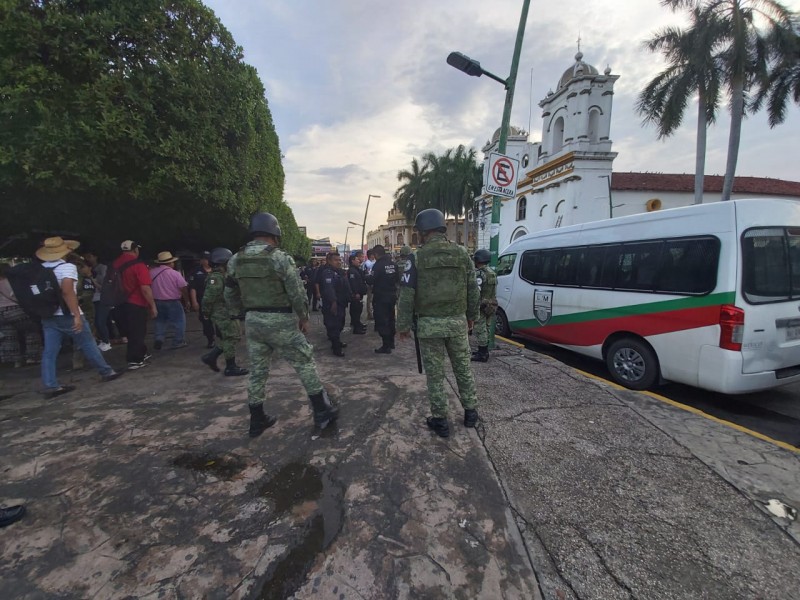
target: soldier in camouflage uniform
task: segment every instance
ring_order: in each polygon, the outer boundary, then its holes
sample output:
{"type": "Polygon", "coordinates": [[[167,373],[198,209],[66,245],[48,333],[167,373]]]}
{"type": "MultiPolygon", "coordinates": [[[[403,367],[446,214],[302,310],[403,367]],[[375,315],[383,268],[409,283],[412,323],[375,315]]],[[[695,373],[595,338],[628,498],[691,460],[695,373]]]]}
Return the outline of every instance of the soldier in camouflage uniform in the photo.
{"type": "Polygon", "coordinates": [[[257,213],[251,218],[249,230],[252,239],[229,260],[224,296],[234,313],[245,313],[246,337],[250,361],[250,379],[248,389],[248,402],[251,416],[249,435],[254,438],[276,422],[275,418],[264,413],[263,404],[272,353],[285,359],[293,366],[309,396],[313,411],[315,425],[323,429],[338,417],[338,409],[332,406],[318,376],[313,356],[313,349],[304,336],[308,329],[308,308],[305,291],[292,257],[279,248],[281,232],[277,219],[269,213],[257,213]]]}
{"type": "Polygon", "coordinates": [[[205,278],[205,284],[201,304],[203,318],[210,319],[215,329],[216,337],[216,346],[201,358],[202,362],[206,364],[214,371],[219,372],[216,359],[223,354],[226,361],[224,376],[240,376],[248,374],[248,370],[237,366],[235,360],[235,354],[236,346],[241,338],[241,332],[238,314],[232,314],[224,299],[224,286],[226,266],[233,253],[227,248],[216,248],[210,254],[209,263],[213,270],[205,278]]]}
{"type": "Polygon", "coordinates": [[[497,308],[496,292],[497,284],[497,276],[489,266],[491,259],[491,254],[488,250],[480,249],[475,254],[473,259],[476,267],[476,279],[480,292],[480,306],[479,315],[475,322],[473,329],[478,346],[477,352],[473,353],[471,361],[484,362],[489,361],[489,328],[497,308]]]}
{"type": "Polygon", "coordinates": [[[431,414],[427,419],[427,426],[441,437],[449,437],[449,426],[447,418],[447,399],[444,386],[444,367],[445,353],[449,357],[457,383],[461,403],[464,409],[464,426],[473,428],[478,421],[476,387],[470,364],[470,351],[468,333],[479,313],[479,293],[474,273],[474,268],[466,249],[447,240],[444,215],[436,209],[426,209],[417,214],[415,225],[424,245],[416,251],[415,260],[407,262],[402,281],[397,328],[401,339],[408,339],[414,316],[417,315],[417,334],[426,375],[431,414]]]}

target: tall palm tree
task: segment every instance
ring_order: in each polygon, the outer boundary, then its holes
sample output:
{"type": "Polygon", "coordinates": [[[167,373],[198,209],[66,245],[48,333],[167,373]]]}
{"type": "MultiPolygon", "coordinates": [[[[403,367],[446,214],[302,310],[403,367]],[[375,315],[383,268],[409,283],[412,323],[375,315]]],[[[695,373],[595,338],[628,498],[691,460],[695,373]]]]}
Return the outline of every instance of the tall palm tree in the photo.
{"type": "Polygon", "coordinates": [[[789,32],[781,30],[775,30],[770,38],[771,65],[769,74],[759,84],[758,91],[751,105],[751,110],[758,111],[763,103],[766,99],[770,127],[774,127],[781,123],[785,120],[789,98],[796,104],[800,104],[800,34],[797,30],[789,32]]]}
{"type": "Polygon", "coordinates": [[[408,221],[413,221],[417,212],[424,207],[423,204],[424,187],[427,175],[427,165],[420,166],[419,162],[416,157],[412,159],[410,169],[398,171],[397,180],[403,183],[394,193],[395,202],[394,204],[395,208],[403,213],[408,221]]]}
{"type": "Polygon", "coordinates": [[[667,68],[648,83],[644,90],[639,94],[636,109],[644,118],[644,123],[652,123],[657,126],[659,139],[671,136],[681,125],[687,104],[693,95],[698,94],[695,181],[695,204],[702,204],[705,166],[707,127],[715,121],[720,99],[721,68],[713,50],[720,32],[720,21],[713,15],[704,15],[698,6],[691,9],[691,26],[687,29],[668,27],[657,32],[643,44],[650,52],[661,52],[667,59],[667,68]]]}
{"type": "Polygon", "coordinates": [[[769,38],[775,30],[792,30],[794,14],[777,0],[662,0],[662,4],[675,8],[699,6],[705,15],[714,16],[720,20],[723,32],[718,40],[720,45],[719,56],[730,98],[731,121],[725,177],[723,183],[722,200],[730,200],[738,158],[742,120],[749,105],[747,96],[753,87],[766,78],[769,53],[769,38]]]}

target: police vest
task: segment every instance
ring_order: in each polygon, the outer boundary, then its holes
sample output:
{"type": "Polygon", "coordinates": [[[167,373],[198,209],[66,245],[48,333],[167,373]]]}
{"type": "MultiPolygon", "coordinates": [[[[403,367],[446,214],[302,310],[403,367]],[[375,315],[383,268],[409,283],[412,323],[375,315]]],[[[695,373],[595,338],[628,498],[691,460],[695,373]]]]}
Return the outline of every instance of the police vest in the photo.
{"type": "Polygon", "coordinates": [[[284,285],[284,278],[276,269],[276,248],[268,247],[261,252],[249,255],[241,252],[236,256],[234,277],[239,285],[242,303],[245,310],[270,308],[284,308],[290,306],[290,301],[284,285]]]}
{"type": "Polygon", "coordinates": [[[440,317],[465,315],[467,306],[467,294],[466,277],[472,270],[465,250],[445,239],[431,241],[418,250],[416,256],[416,311],[419,316],[427,316],[440,317]]]}

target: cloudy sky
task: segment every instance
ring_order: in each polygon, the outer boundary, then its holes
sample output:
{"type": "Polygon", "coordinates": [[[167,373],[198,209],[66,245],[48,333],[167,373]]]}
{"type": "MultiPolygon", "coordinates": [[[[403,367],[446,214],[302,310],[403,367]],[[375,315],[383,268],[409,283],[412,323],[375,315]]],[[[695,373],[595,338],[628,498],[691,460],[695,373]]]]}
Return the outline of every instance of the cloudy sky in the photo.
{"type": "MultiPolygon", "coordinates": [[[[256,67],[265,87],[283,153],[286,176],[285,198],[311,237],[329,236],[334,242],[344,242],[349,221],[363,222],[368,195],[373,194],[367,219],[368,231],[384,222],[397,188],[396,171],[406,168],[414,157],[462,144],[480,149],[500,125],[505,93],[502,85],[490,79],[469,77],[445,64],[448,53],[454,49],[480,61],[484,68],[504,78],[508,75],[523,0],[205,0],[244,49],[245,61],[256,67]]],[[[611,135],[618,156],[613,166],[616,171],[694,172],[695,108],[688,108],[683,128],[667,142],[657,141],[654,129],[643,127],[633,108],[638,91],[664,66],[659,57],[642,50],[640,42],[661,26],[682,23],[682,18],[661,7],[658,0],[562,0],[548,3],[532,0],[527,22],[511,123],[532,132],[531,139],[541,140],[541,112],[537,104],[573,62],[579,35],[585,61],[603,71],[607,64],[621,78],[616,82],[611,135]]],[[[771,131],[763,114],[749,117],[744,124],[737,174],[800,180],[800,108],[793,106],[786,123],[771,131]]],[[[707,174],[724,174],[729,118],[724,110],[708,137],[707,174]]],[[[349,230],[348,244],[361,237],[360,226],[349,230]]],[[[785,5],[800,11],[800,0],[786,0],[785,5]]]]}

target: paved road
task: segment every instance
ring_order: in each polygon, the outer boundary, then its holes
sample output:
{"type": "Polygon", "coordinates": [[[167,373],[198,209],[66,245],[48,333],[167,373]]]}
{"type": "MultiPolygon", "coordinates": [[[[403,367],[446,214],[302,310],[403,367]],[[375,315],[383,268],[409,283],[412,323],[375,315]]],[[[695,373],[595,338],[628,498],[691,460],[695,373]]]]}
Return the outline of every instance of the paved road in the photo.
{"type": "MultiPolygon", "coordinates": [[[[694,407],[716,417],[736,424],[800,448],[800,383],[757,393],[733,396],[708,391],[681,384],[669,383],[653,389],[653,391],[674,401],[694,407]]],[[[548,355],[563,363],[607,380],[613,381],[603,363],[558,347],[532,342],[524,341],[526,347],[536,352],[548,355]]]]}

